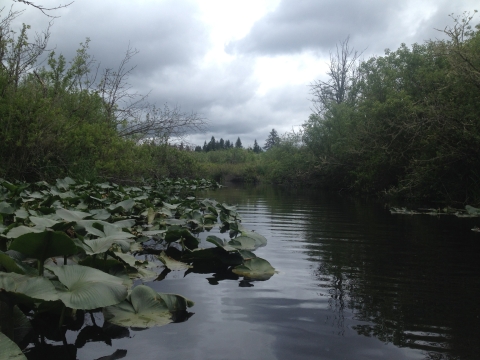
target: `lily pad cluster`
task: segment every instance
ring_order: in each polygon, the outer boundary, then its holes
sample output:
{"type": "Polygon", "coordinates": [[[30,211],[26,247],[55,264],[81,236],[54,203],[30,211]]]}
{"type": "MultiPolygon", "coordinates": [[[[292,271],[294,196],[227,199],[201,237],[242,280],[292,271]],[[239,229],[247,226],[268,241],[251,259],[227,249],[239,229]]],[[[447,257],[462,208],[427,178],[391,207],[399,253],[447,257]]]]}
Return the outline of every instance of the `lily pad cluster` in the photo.
{"type": "MultiPolygon", "coordinates": [[[[460,209],[448,207],[440,208],[421,208],[414,210],[408,209],[404,207],[400,208],[396,207],[392,207],[390,210],[390,214],[411,215],[416,215],[421,214],[434,216],[451,215],[461,218],[473,218],[480,217],[480,208],[477,208],[470,205],[466,205],[464,209],[460,209]]],[[[480,228],[476,227],[470,229],[475,232],[480,232],[480,228]]]]}
{"type": "Polygon", "coordinates": [[[124,186],[111,183],[79,182],[67,177],[51,185],[45,182],[29,183],[11,183],[0,179],[0,336],[1,348],[14,358],[25,358],[18,347],[31,331],[31,323],[45,314],[54,314],[59,320],[60,328],[67,317],[74,317],[77,311],[102,311],[106,323],[115,326],[141,328],[164,325],[180,319],[188,319],[187,308],[194,306],[192,301],[176,294],[162,294],[145,285],[134,286],[135,281],[162,280],[156,269],[163,267],[163,273],[170,271],[202,272],[205,267],[215,268],[219,266],[233,274],[249,279],[264,280],[274,275],[274,269],[266,260],[256,257],[252,251],[266,244],[266,238],[242,227],[235,207],[208,199],[197,199],[195,191],[219,186],[209,181],[165,180],[142,186],[124,186]],[[220,221],[221,232],[230,234],[228,242],[213,235],[206,238],[211,245],[201,249],[198,233],[216,227],[220,221]]]}

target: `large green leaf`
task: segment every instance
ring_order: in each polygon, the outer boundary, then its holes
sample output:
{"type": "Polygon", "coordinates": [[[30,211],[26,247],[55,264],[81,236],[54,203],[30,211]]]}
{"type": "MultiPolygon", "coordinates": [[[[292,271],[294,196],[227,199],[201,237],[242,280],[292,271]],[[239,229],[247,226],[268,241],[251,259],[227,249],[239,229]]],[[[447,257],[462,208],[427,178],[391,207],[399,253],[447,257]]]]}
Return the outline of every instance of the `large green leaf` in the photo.
{"type": "Polygon", "coordinates": [[[34,277],[13,273],[8,273],[0,272],[0,289],[4,289],[5,291],[19,295],[23,295],[29,298],[48,301],[53,301],[58,300],[58,295],[54,285],[53,285],[51,281],[43,277],[34,277]]]}
{"type": "Polygon", "coordinates": [[[45,227],[30,227],[22,225],[14,227],[6,234],[7,239],[8,238],[17,238],[20,236],[31,233],[40,233],[45,231],[45,227]]]}
{"type": "Polygon", "coordinates": [[[275,270],[268,261],[258,257],[248,260],[246,260],[243,265],[239,265],[232,270],[232,272],[238,275],[250,278],[251,279],[264,280],[268,279],[275,274],[275,270]]]}
{"type": "Polygon", "coordinates": [[[32,330],[32,326],[29,320],[16,304],[11,308],[10,305],[3,301],[0,301],[0,328],[1,332],[8,336],[9,338],[17,343],[21,342],[28,334],[32,330]]]}
{"type": "Polygon", "coordinates": [[[127,289],[124,285],[122,279],[105,273],[99,270],[79,265],[64,265],[60,266],[46,266],[46,268],[54,273],[65,287],[65,289],[59,290],[59,298],[68,308],[89,310],[111,305],[118,304],[126,298],[127,294],[127,289]]]}
{"type": "Polygon", "coordinates": [[[113,324],[121,326],[130,327],[148,328],[155,326],[162,326],[172,322],[172,315],[171,311],[179,311],[186,310],[186,307],[192,306],[193,302],[177,295],[165,294],[159,294],[147,286],[143,285],[139,285],[133,289],[131,293],[127,299],[118,305],[110,306],[103,309],[105,320],[113,324]]]}
{"type": "Polygon", "coordinates": [[[62,232],[46,231],[39,233],[30,233],[20,236],[11,242],[9,249],[17,251],[29,257],[37,259],[43,263],[47,258],[64,255],[71,255],[77,252],[76,246],[72,239],[62,232]]]}
{"type": "Polygon", "coordinates": [[[238,237],[228,242],[228,245],[236,249],[243,250],[254,250],[258,247],[255,240],[249,237],[241,236],[238,237]]]}
{"type": "Polygon", "coordinates": [[[241,230],[241,236],[250,238],[254,240],[255,240],[256,246],[258,247],[265,246],[267,243],[267,239],[263,236],[255,232],[242,229],[241,230]]]}
{"type": "Polygon", "coordinates": [[[228,252],[237,251],[237,248],[230,246],[232,245],[227,244],[227,242],[221,239],[216,236],[211,235],[207,237],[206,241],[212,243],[218,247],[223,249],[228,252]]]}
{"type": "Polygon", "coordinates": [[[31,222],[37,226],[47,228],[47,227],[50,228],[59,223],[59,222],[54,220],[43,217],[30,216],[29,219],[31,222]]]}
{"type": "Polygon", "coordinates": [[[35,276],[38,272],[37,270],[29,266],[1,251],[0,252],[0,265],[8,272],[12,272],[25,275],[35,276]]]}
{"type": "Polygon", "coordinates": [[[21,349],[11,340],[4,334],[0,332],[0,359],[11,360],[27,360],[26,356],[23,354],[21,349]]]}
{"type": "Polygon", "coordinates": [[[78,221],[90,216],[92,216],[92,214],[78,211],[63,209],[65,208],[60,208],[56,210],[56,215],[64,220],[69,221],[78,221]]]}

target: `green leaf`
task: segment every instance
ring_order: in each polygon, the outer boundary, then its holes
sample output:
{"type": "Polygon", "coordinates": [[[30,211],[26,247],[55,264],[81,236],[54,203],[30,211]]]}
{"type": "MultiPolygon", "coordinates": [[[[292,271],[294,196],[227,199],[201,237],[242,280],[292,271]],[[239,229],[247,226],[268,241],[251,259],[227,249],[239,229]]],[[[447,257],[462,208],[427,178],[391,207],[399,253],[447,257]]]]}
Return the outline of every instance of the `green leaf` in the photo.
{"type": "Polygon", "coordinates": [[[166,255],[164,251],[162,251],[162,252],[158,257],[161,262],[169,269],[173,271],[176,270],[186,270],[192,267],[192,266],[176,260],[166,255]]]}
{"type": "Polygon", "coordinates": [[[59,289],[59,297],[66,306],[73,309],[78,309],[89,310],[112,305],[117,304],[124,300],[127,295],[127,289],[124,285],[122,279],[105,273],[99,270],[79,265],[63,265],[59,266],[46,266],[46,268],[54,273],[65,287],[62,292],[59,289]]]}
{"type": "Polygon", "coordinates": [[[94,214],[93,219],[102,220],[108,220],[111,216],[110,212],[109,212],[105,209],[100,209],[96,210],[91,210],[90,213],[93,214],[94,214]]]}
{"type": "Polygon", "coordinates": [[[237,250],[235,247],[231,246],[225,241],[215,236],[211,235],[207,237],[206,241],[214,244],[218,247],[223,249],[228,252],[237,251],[237,250]]]}
{"type": "Polygon", "coordinates": [[[58,295],[56,290],[51,281],[43,277],[34,277],[13,273],[8,273],[0,272],[0,289],[4,289],[5,291],[19,295],[23,295],[29,298],[47,301],[53,301],[58,300],[58,295]]]}
{"type": "Polygon", "coordinates": [[[42,217],[30,216],[29,220],[34,224],[37,226],[41,226],[47,228],[47,227],[50,228],[59,223],[58,221],[54,221],[54,220],[42,217]]]}
{"type": "Polygon", "coordinates": [[[480,209],[478,208],[473,207],[469,205],[466,205],[465,208],[468,213],[468,214],[473,215],[480,215],[480,209]]]}
{"type": "Polygon", "coordinates": [[[236,249],[243,250],[255,250],[257,247],[255,240],[249,237],[241,236],[238,237],[228,242],[229,243],[227,244],[236,249]]]}
{"type": "Polygon", "coordinates": [[[2,333],[7,335],[9,338],[17,343],[21,342],[28,334],[32,329],[31,323],[25,315],[16,304],[11,307],[5,302],[0,301],[0,329],[2,333]]]}
{"type": "Polygon", "coordinates": [[[0,251],[0,265],[8,272],[13,272],[19,274],[34,276],[39,273],[37,270],[27,265],[16,259],[14,259],[5,253],[0,251]]]}
{"type": "Polygon", "coordinates": [[[158,294],[152,289],[144,285],[139,285],[133,289],[128,299],[117,305],[103,308],[104,317],[106,321],[119,326],[132,327],[147,328],[155,326],[162,326],[172,322],[172,314],[170,309],[174,309],[174,311],[181,311],[186,310],[186,307],[193,305],[193,302],[177,295],[168,296],[167,294],[158,294]]]}
{"type": "Polygon", "coordinates": [[[257,248],[258,247],[265,246],[267,243],[267,239],[263,236],[255,232],[242,229],[240,229],[241,233],[241,236],[250,238],[254,240],[257,248]]]}
{"type": "Polygon", "coordinates": [[[35,227],[30,227],[22,225],[15,227],[13,227],[5,236],[8,238],[17,238],[23,235],[33,233],[41,233],[45,231],[46,230],[42,227],[39,228],[35,227]]]}
{"type": "Polygon", "coordinates": [[[11,360],[27,360],[26,356],[23,354],[21,349],[11,340],[4,334],[0,332],[0,359],[11,360]]]}
{"type": "Polygon", "coordinates": [[[64,220],[69,221],[73,221],[77,222],[87,217],[92,216],[92,214],[78,211],[69,210],[62,208],[60,208],[56,210],[57,217],[58,216],[64,220]]]}
{"type": "Polygon", "coordinates": [[[0,202],[0,213],[3,214],[9,215],[14,213],[14,211],[13,207],[9,204],[7,202],[3,201],[4,202],[0,202]]]}
{"type": "Polygon", "coordinates": [[[39,233],[30,233],[20,236],[11,242],[9,249],[17,251],[31,258],[37,259],[43,263],[47,258],[64,255],[62,256],[75,254],[77,250],[76,246],[72,239],[62,232],[46,231],[39,233]]]}
{"type": "Polygon", "coordinates": [[[232,270],[232,272],[238,275],[246,277],[252,279],[262,280],[266,280],[270,278],[275,272],[275,270],[268,261],[258,257],[248,260],[246,260],[243,265],[239,265],[232,270]]]}

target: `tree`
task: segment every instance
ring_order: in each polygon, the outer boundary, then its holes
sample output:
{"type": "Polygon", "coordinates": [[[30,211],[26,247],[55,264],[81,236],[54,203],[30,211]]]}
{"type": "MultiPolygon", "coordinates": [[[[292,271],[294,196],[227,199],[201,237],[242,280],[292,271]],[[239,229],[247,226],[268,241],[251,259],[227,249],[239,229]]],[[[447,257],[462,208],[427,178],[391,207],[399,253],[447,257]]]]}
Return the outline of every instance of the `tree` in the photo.
{"type": "Polygon", "coordinates": [[[258,145],[256,138],[254,141],[253,151],[256,153],[258,153],[262,152],[262,148],[258,145]]]}
{"type": "Polygon", "coordinates": [[[358,93],[355,90],[355,86],[359,78],[359,57],[362,55],[349,46],[349,36],[343,41],[336,45],[336,53],[330,53],[329,71],[327,72],[328,80],[316,80],[310,85],[313,105],[314,109],[317,114],[322,114],[329,109],[331,104],[340,104],[347,101],[354,102],[358,93]]]}
{"type": "MultiPolygon", "coordinates": [[[[7,88],[15,92],[22,78],[31,72],[36,65],[38,58],[42,55],[46,48],[50,34],[50,25],[40,34],[37,33],[34,41],[28,41],[28,36],[27,32],[31,26],[23,24],[18,36],[15,36],[15,32],[11,28],[12,23],[17,17],[21,15],[23,11],[14,11],[10,9],[5,17],[0,18],[0,71],[6,75],[6,83],[0,94],[4,95],[7,88]]],[[[0,15],[4,9],[0,8],[0,15]]]]}
{"type": "Polygon", "coordinates": [[[225,143],[225,149],[228,149],[232,147],[232,145],[230,141],[231,140],[226,140],[225,143]]]}
{"type": "Polygon", "coordinates": [[[212,136],[210,141],[207,145],[207,152],[210,151],[214,151],[216,148],[216,141],[214,136],[212,136]]]}
{"type": "Polygon", "coordinates": [[[139,52],[135,49],[128,47],[124,57],[116,70],[110,69],[105,69],[97,89],[105,104],[105,110],[113,126],[117,128],[120,136],[134,139],[138,141],[147,138],[152,138],[161,143],[165,143],[171,138],[183,139],[189,133],[203,131],[207,122],[195,112],[183,112],[177,104],[172,107],[167,104],[160,108],[146,101],[147,95],[142,95],[131,91],[131,86],[128,82],[129,76],[136,67],[128,65],[131,59],[139,52]]]}
{"type": "Polygon", "coordinates": [[[266,150],[268,150],[274,146],[280,144],[280,138],[276,130],[274,129],[273,128],[269,135],[263,148],[266,150]]]}
{"type": "Polygon", "coordinates": [[[238,137],[235,144],[235,148],[243,148],[242,143],[239,137],[238,137]]]}

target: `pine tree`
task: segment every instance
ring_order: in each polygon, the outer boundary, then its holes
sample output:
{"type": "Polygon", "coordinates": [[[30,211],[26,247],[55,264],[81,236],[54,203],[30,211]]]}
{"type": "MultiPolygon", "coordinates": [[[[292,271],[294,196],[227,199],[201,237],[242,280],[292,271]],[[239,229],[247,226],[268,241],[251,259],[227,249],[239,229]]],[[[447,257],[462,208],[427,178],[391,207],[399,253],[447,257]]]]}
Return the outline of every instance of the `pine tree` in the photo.
{"type": "Polygon", "coordinates": [[[253,151],[256,153],[258,153],[262,152],[262,148],[258,145],[256,138],[254,141],[253,151]]]}
{"type": "Polygon", "coordinates": [[[274,129],[273,128],[269,135],[263,148],[266,150],[268,150],[274,146],[279,144],[280,142],[280,138],[278,135],[277,131],[274,129]]]}
{"type": "Polygon", "coordinates": [[[243,148],[242,143],[239,137],[238,137],[236,142],[235,144],[235,148],[243,148]]]}

